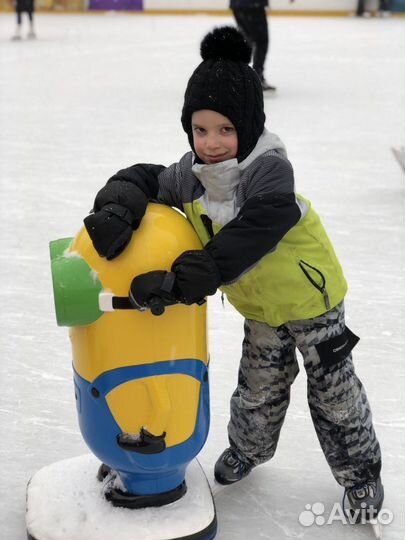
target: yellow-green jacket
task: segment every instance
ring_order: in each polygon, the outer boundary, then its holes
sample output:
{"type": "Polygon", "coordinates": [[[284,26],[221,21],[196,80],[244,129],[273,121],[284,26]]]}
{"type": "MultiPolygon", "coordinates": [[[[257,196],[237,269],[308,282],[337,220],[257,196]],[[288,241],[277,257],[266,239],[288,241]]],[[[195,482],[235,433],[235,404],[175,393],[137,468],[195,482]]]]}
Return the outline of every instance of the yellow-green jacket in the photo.
{"type": "MultiPolygon", "coordinates": [[[[155,200],[179,208],[191,222],[207,251],[211,254],[220,272],[222,284],[221,289],[239,312],[246,318],[263,322],[276,327],[288,321],[316,317],[334,307],[344,299],[347,286],[340,264],[320,219],[308,200],[294,192],[294,175],[283,144],[277,136],[265,130],[251,154],[241,163],[235,159],[212,165],[198,164],[192,151],[185,154],[179,162],[167,167],[152,166],[156,181],[147,187],[155,200]]],[[[110,181],[137,181],[129,168],[118,172],[110,181]]]]}

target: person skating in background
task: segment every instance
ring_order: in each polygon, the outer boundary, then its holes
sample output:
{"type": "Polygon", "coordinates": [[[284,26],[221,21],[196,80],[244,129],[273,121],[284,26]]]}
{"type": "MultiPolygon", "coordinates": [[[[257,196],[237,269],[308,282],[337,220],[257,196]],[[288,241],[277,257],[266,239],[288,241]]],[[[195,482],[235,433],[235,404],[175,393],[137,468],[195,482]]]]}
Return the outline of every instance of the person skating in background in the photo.
{"type": "Polygon", "coordinates": [[[403,146],[392,147],[392,150],[393,154],[397,161],[404,173],[405,171],[405,145],[403,146]]]}
{"type": "Polygon", "coordinates": [[[11,39],[17,41],[22,39],[22,14],[26,11],[29,22],[29,29],[27,35],[27,39],[35,39],[36,36],[34,28],[34,11],[35,9],[34,0],[15,0],[16,22],[16,29],[15,33],[11,39]]]}
{"type": "MultiPolygon", "coordinates": [[[[253,68],[259,76],[264,91],[275,91],[276,87],[268,83],[264,75],[265,63],[269,47],[269,26],[266,9],[269,5],[269,0],[230,0],[230,6],[237,24],[239,28],[245,36],[252,48],[253,52],[253,68]]],[[[290,0],[290,3],[295,1],[290,0]]]]}
{"type": "MultiPolygon", "coordinates": [[[[378,0],[378,15],[381,16],[385,17],[390,15],[390,0],[378,0]]],[[[360,16],[370,15],[369,12],[365,11],[366,0],[358,0],[356,14],[357,16],[362,17],[360,16]]]]}
{"type": "Polygon", "coordinates": [[[202,242],[203,248],[184,252],[173,263],[170,269],[158,269],[133,277],[128,296],[135,309],[146,309],[157,296],[164,305],[201,303],[220,288],[234,307],[245,317],[245,332],[237,386],[232,396],[228,429],[229,446],[220,456],[215,466],[215,480],[224,485],[240,481],[255,467],[271,459],[275,453],[290,398],[290,388],[299,371],[296,349],[301,352],[308,382],[308,401],[313,422],[324,454],[336,480],[344,489],[351,507],[374,515],[381,508],[384,494],[380,476],[381,464],[380,447],[373,427],[371,411],[364,387],[356,375],[351,351],[359,339],[346,327],[344,302],[347,286],[341,266],[319,217],[308,199],[295,193],[293,169],[280,138],[266,130],[262,85],[256,72],[249,66],[251,51],[249,44],[235,27],[222,27],[205,36],[201,44],[202,61],[189,79],[184,98],[181,121],[192,150],[171,166],[139,164],[118,171],[97,194],[92,212],[83,222],[99,256],[114,259],[124,250],[141,221],[150,200],[178,208],[185,214],[202,242]]]}

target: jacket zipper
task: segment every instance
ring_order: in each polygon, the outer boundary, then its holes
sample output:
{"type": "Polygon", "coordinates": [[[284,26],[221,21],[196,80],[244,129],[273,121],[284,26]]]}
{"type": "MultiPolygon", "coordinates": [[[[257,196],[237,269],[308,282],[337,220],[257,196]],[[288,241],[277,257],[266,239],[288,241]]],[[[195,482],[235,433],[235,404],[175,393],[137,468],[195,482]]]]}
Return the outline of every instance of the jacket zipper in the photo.
{"type": "Polygon", "coordinates": [[[330,310],[330,302],[328,294],[326,290],[326,280],[324,276],[320,270],[314,267],[302,260],[300,260],[299,265],[301,269],[306,277],[310,282],[323,296],[324,302],[327,310],[330,310]],[[305,266],[313,270],[320,276],[322,281],[320,286],[311,276],[305,266]]]}

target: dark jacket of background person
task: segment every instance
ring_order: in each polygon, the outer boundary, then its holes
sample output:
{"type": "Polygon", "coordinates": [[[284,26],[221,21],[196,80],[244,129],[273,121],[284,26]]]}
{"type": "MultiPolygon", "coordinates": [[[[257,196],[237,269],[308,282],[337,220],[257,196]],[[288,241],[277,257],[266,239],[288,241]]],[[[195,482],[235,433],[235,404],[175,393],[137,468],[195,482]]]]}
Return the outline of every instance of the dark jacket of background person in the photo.
{"type": "Polygon", "coordinates": [[[269,35],[266,9],[269,3],[268,0],[230,0],[230,6],[237,24],[251,46],[253,51],[253,68],[257,73],[264,83],[264,67],[269,45],[269,35]]]}
{"type": "Polygon", "coordinates": [[[269,4],[269,0],[230,0],[230,9],[239,8],[260,7],[267,7],[269,4]]]}

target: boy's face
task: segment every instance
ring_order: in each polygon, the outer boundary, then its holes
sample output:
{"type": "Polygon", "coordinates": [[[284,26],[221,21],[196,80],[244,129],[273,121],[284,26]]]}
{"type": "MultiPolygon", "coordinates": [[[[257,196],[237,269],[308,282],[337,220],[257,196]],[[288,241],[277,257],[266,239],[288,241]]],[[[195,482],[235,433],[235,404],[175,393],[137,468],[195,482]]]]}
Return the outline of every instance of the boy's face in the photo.
{"type": "Polygon", "coordinates": [[[238,141],[236,129],[228,118],[214,111],[205,109],[197,111],[192,114],[192,127],[194,147],[196,153],[201,160],[207,164],[212,164],[221,162],[237,157],[238,141]]]}

